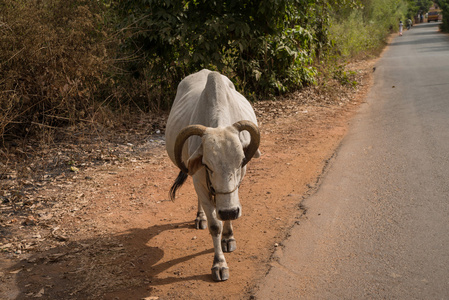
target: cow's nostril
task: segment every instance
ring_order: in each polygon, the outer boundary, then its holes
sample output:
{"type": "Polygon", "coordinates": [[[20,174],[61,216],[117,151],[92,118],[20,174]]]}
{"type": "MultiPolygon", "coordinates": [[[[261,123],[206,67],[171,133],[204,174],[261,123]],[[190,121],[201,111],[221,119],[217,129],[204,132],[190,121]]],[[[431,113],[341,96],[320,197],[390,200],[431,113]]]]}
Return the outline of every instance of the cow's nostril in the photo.
{"type": "Polygon", "coordinates": [[[234,209],[228,210],[220,210],[218,211],[218,215],[219,219],[225,221],[230,220],[234,220],[238,218],[239,217],[240,209],[238,208],[234,209]]]}

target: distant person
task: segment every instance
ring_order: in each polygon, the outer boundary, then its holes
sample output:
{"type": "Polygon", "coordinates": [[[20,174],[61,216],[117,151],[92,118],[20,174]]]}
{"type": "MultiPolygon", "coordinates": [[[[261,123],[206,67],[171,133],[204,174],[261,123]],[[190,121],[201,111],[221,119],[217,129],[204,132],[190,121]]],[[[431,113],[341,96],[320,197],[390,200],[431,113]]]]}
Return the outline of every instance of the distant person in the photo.
{"type": "Polygon", "coordinates": [[[402,21],[399,21],[399,35],[402,36],[403,26],[403,25],[402,21]]]}
{"type": "Polygon", "coordinates": [[[424,17],[422,13],[420,16],[420,22],[422,23],[424,19],[424,17]]]}
{"type": "Polygon", "coordinates": [[[410,30],[412,25],[412,20],[411,19],[407,19],[407,29],[410,30]]]}

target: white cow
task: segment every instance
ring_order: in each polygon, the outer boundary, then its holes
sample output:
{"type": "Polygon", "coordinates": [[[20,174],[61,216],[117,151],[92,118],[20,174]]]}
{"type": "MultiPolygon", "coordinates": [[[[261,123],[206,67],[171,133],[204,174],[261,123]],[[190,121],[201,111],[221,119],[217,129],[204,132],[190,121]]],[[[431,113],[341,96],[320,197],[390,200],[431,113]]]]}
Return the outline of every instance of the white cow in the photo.
{"type": "Polygon", "coordinates": [[[177,93],[166,125],[166,148],[170,158],[181,170],[170,192],[173,200],[177,189],[185,182],[188,174],[192,176],[195,189],[198,196],[198,210],[197,217],[195,222],[197,229],[205,229],[207,224],[213,240],[215,252],[212,269],[212,276],[215,281],[223,281],[229,279],[229,270],[223,252],[233,252],[236,248],[231,221],[240,217],[242,212],[238,194],[238,189],[246,171],[246,165],[252,157],[260,157],[259,149],[260,135],[255,114],[250,104],[241,94],[236,91],[232,82],[226,77],[218,73],[207,70],[203,70],[185,78],[178,86],[177,93]]]}

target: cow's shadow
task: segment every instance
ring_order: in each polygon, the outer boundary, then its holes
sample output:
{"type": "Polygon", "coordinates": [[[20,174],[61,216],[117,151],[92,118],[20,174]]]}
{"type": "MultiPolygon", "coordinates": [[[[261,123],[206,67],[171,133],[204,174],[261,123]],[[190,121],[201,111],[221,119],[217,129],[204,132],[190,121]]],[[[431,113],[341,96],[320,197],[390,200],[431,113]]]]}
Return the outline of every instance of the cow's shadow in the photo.
{"type": "Polygon", "coordinates": [[[142,229],[138,228],[114,235],[105,235],[91,239],[65,243],[63,246],[57,247],[31,255],[9,268],[8,272],[15,274],[16,294],[13,299],[33,299],[37,297],[41,299],[141,299],[149,296],[156,291],[158,286],[184,281],[195,280],[213,282],[209,272],[191,276],[185,276],[181,273],[175,273],[170,277],[157,275],[179,264],[190,260],[202,255],[213,253],[213,247],[196,253],[176,258],[170,261],[160,262],[164,256],[164,250],[158,247],[151,246],[150,240],[165,231],[187,228],[193,228],[193,222],[183,222],[161,225],[157,225],[142,229]]]}

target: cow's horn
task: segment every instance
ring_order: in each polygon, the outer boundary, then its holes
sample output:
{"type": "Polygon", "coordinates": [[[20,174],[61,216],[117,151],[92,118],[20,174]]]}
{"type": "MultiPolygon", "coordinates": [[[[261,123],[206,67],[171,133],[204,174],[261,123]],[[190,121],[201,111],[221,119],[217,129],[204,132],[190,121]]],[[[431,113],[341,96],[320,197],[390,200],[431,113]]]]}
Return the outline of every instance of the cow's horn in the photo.
{"type": "Polygon", "coordinates": [[[202,137],[206,128],[205,126],[199,125],[191,125],[182,129],[176,138],[174,150],[176,164],[181,170],[183,172],[188,175],[188,170],[183,161],[182,160],[182,152],[183,146],[186,141],[190,136],[195,135],[202,137]]]}
{"type": "Polygon", "coordinates": [[[253,122],[245,120],[234,123],[233,125],[239,132],[245,130],[249,132],[251,137],[251,140],[249,145],[245,150],[245,161],[242,166],[246,165],[252,158],[256,152],[259,146],[260,142],[260,133],[258,128],[253,122]]]}

